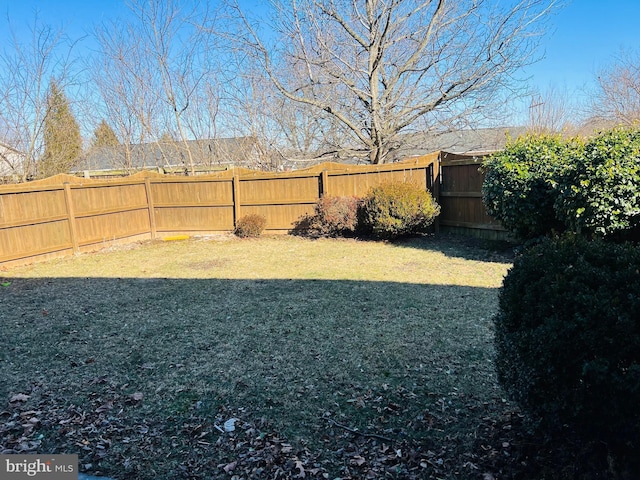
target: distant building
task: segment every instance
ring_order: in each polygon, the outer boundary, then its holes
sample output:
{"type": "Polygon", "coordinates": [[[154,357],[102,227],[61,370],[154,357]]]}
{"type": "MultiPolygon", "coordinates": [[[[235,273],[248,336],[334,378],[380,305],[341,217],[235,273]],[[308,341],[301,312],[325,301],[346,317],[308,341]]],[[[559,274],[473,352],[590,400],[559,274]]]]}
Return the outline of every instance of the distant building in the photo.
{"type": "Polygon", "coordinates": [[[423,155],[437,151],[443,151],[451,153],[464,154],[488,153],[504,149],[509,139],[515,139],[527,132],[527,127],[492,127],[442,132],[406,134],[402,139],[402,144],[393,154],[394,160],[401,160],[409,157],[423,155]]]}
{"type": "Polygon", "coordinates": [[[0,177],[14,181],[23,175],[26,161],[26,155],[14,148],[1,142],[0,143],[0,177]]]}
{"type": "MultiPolygon", "coordinates": [[[[167,172],[188,174],[190,169],[189,151],[191,154],[196,172],[206,172],[207,169],[237,167],[277,171],[302,169],[327,161],[351,164],[368,164],[367,158],[352,156],[347,153],[319,153],[302,158],[297,157],[295,152],[282,152],[268,151],[254,136],[216,139],[190,140],[185,143],[177,141],[161,141],[152,143],[92,148],[84,155],[82,161],[71,171],[77,174],[84,172],[101,172],[118,171],[118,174],[145,169],[156,169],[167,172]]],[[[415,133],[402,135],[398,141],[398,147],[390,153],[389,161],[397,161],[438,151],[466,154],[493,152],[504,148],[509,138],[515,138],[527,132],[525,127],[498,127],[473,129],[439,133],[415,133]]]]}
{"type": "MultiPolygon", "coordinates": [[[[397,140],[397,147],[389,153],[388,162],[394,162],[439,151],[460,154],[484,154],[504,149],[509,138],[514,139],[527,132],[527,127],[493,127],[439,132],[401,134],[397,140]]],[[[315,157],[298,159],[292,155],[282,159],[282,165],[289,169],[304,168],[327,161],[351,164],[367,164],[369,159],[365,156],[358,157],[343,153],[319,153],[315,157]]]]}
{"type": "Polygon", "coordinates": [[[83,157],[80,163],[72,170],[73,172],[118,170],[131,171],[146,169],[183,169],[187,172],[191,166],[189,156],[189,152],[193,160],[194,167],[204,167],[245,166],[255,168],[263,167],[258,141],[252,137],[231,138],[196,140],[168,142],[162,141],[151,143],[92,148],[83,157]]]}

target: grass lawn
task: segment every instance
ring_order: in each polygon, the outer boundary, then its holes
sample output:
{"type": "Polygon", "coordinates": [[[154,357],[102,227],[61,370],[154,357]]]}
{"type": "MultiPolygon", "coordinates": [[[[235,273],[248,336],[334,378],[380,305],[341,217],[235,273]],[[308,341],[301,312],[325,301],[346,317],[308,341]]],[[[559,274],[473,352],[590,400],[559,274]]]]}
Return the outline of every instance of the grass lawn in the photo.
{"type": "Polygon", "coordinates": [[[119,478],[493,478],[499,460],[509,455],[509,445],[494,434],[516,420],[497,383],[493,365],[492,315],[496,312],[498,287],[511,264],[509,254],[450,236],[422,237],[394,243],[347,240],[310,240],[288,236],[243,240],[232,237],[215,237],[176,242],[151,242],[0,272],[0,453],[78,453],[82,472],[119,478]]]}

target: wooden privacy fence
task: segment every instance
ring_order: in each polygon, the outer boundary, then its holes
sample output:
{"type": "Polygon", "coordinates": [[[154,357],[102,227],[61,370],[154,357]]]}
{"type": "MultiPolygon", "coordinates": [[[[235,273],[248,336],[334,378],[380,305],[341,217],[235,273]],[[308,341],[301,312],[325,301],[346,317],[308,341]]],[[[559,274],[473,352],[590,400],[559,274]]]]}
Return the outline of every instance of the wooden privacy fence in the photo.
{"type": "Polygon", "coordinates": [[[479,170],[483,160],[483,155],[464,155],[441,152],[439,157],[440,163],[440,178],[436,182],[436,191],[434,195],[441,206],[441,213],[439,217],[439,224],[442,229],[453,232],[472,234],[477,237],[494,240],[508,238],[507,232],[497,220],[488,215],[482,200],[482,185],[484,181],[484,174],[479,170]]]}
{"type": "Polygon", "coordinates": [[[438,152],[392,164],[375,166],[355,166],[333,163],[325,163],[305,170],[276,174],[240,169],[230,170],[207,176],[175,177],[145,172],[124,179],[104,180],[90,180],[64,175],[60,175],[41,181],[18,185],[0,186],[0,265],[24,263],[37,259],[99,249],[112,244],[179,234],[207,234],[232,231],[238,219],[247,214],[261,214],[267,218],[267,232],[288,232],[299,218],[313,211],[314,205],[322,195],[347,196],[363,196],[371,187],[387,181],[413,182],[422,188],[430,190],[443,207],[438,224],[444,228],[469,228],[496,232],[501,227],[484,212],[479,192],[483,180],[478,172],[479,161],[470,157],[449,157],[438,152]]]}

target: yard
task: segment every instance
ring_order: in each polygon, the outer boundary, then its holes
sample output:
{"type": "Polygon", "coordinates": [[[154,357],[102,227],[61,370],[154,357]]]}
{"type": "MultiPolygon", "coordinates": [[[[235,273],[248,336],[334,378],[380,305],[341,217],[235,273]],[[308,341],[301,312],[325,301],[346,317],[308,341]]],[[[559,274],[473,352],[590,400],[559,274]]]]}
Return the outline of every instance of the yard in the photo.
{"type": "Polygon", "coordinates": [[[522,420],[498,386],[493,366],[492,315],[496,310],[498,289],[511,263],[510,252],[449,236],[430,236],[391,243],[350,240],[308,240],[284,235],[246,240],[224,236],[176,242],[150,242],[0,272],[0,453],[79,453],[81,471],[118,478],[493,478],[509,459],[513,446],[506,437],[522,420]]]}

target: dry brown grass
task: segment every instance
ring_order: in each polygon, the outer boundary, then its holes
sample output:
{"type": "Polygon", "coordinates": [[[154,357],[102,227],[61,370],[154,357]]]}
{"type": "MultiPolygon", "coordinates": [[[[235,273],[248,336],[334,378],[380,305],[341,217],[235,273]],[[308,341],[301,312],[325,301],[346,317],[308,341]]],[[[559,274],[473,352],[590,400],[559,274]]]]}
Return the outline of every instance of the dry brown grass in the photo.
{"type": "Polygon", "coordinates": [[[423,452],[413,459],[398,456],[407,472],[415,465],[416,477],[429,473],[452,478],[473,473],[475,440],[484,418],[504,407],[494,373],[491,317],[496,308],[497,289],[510,265],[508,256],[448,237],[427,237],[396,243],[304,239],[285,236],[243,240],[229,236],[176,242],[155,242],[14,269],[3,274],[8,287],[0,287],[0,398],[5,422],[36,417],[35,426],[25,429],[17,423],[3,432],[4,448],[17,448],[21,441],[32,451],[78,452],[85,470],[110,474],[118,478],[224,478],[224,469],[243,448],[225,449],[219,422],[234,415],[253,436],[262,428],[288,439],[299,458],[314,463],[316,475],[346,476],[376,463],[350,451],[349,455],[338,444],[353,433],[339,425],[375,434],[423,452]],[[8,400],[21,392],[30,398],[12,403],[8,400]]]}

